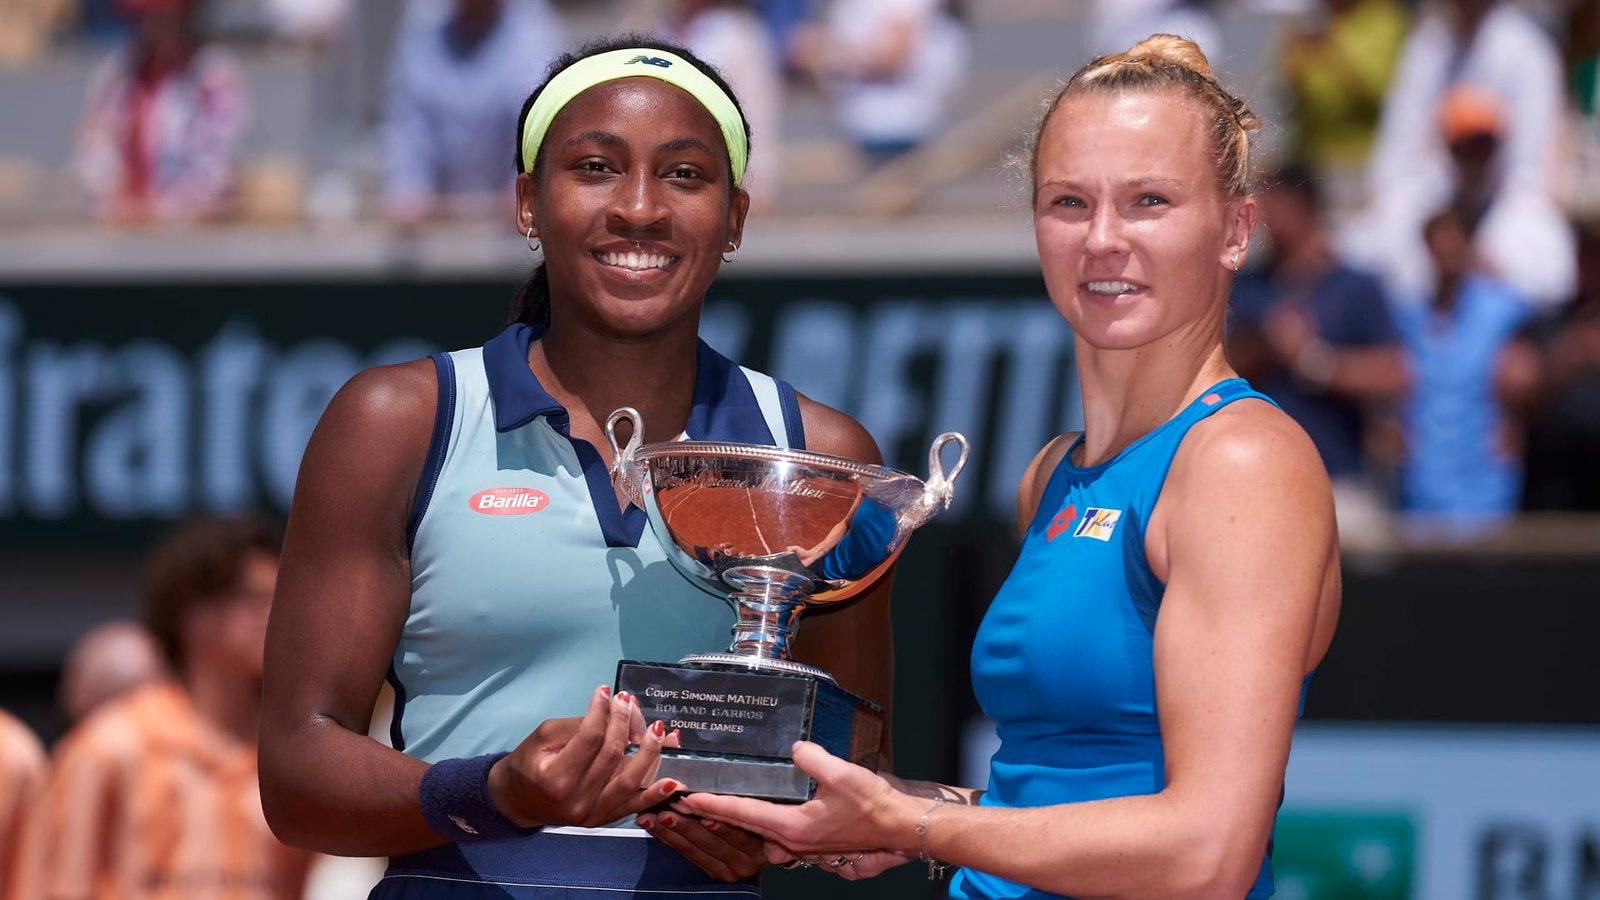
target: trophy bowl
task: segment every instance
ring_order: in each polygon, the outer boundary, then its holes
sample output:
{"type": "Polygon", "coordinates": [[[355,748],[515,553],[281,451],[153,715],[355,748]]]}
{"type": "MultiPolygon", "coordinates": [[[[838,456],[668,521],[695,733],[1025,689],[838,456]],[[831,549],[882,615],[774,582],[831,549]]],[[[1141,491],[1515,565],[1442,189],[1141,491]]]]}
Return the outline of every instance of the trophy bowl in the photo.
{"type": "Polygon", "coordinates": [[[683,441],[643,444],[644,427],[638,411],[622,407],[610,415],[605,427],[613,455],[612,473],[628,500],[642,509],[674,567],[702,589],[734,606],[733,643],[724,651],[693,653],[675,663],[620,662],[617,687],[639,698],[648,718],[663,718],[680,731],[681,749],[664,753],[662,771],[695,789],[791,801],[808,799],[815,785],[786,758],[794,740],[814,740],[843,757],[875,769],[883,724],[882,707],[838,686],[825,670],[794,661],[790,648],[803,610],[846,602],[872,586],[896,560],[911,533],[950,505],[954,481],[968,459],[969,446],[961,434],[943,433],[932,442],[927,482],[898,470],[827,454],[748,444],[683,441]],[[941,454],[952,442],[960,449],[954,465],[945,472],[941,454]],[[632,423],[626,447],[619,443],[617,425],[632,423]]]}
{"type": "Polygon", "coordinates": [[[800,614],[808,607],[822,607],[849,600],[876,582],[900,554],[910,533],[950,505],[954,482],[970,455],[963,436],[948,432],[935,439],[929,453],[930,477],[926,483],[902,471],[833,455],[747,444],[685,441],[642,445],[643,424],[637,411],[623,407],[609,417],[606,427],[613,454],[613,472],[629,501],[642,508],[675,567],[702,588],[734,605],[738,618],[726,653],[692,654],[681,662],[716,662],[828,675],[817,668],[793,662],[790,647],[800,614]],[[959,445],[959,456],[948,474],[942,469],[942,450],[951,443],[959,445]],[[619,449],[615,428],[624,419],[632,423],[632,435],[625,449],[619,449]]]}

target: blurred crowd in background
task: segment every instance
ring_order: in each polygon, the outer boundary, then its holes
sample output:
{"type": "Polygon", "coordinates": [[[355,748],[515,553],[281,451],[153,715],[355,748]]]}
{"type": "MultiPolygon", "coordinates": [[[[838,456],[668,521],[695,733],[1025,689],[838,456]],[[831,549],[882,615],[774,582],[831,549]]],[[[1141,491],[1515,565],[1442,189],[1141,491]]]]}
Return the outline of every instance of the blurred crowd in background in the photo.
{"type": "MultiPolygon", "coordinates": [[[[529,0],[5,0],[0,6],[0,91],[10,81],[0,153],[0,231],[117,229],[179,234],[192,229],[385,227],[400,235],[511,219],[513,126],[525,95],[561,48],[608,29],[642,29],[682,42],[723,69],[744,103],[755,146],[748,182],[757,216],[918,216],[929,201],[914,191],[877,206],[817,207],[814,197],[862,197],[890,179],[990,180],[1024,144],[1035,105],[1001,91],[973,92],[996,63],[981,52],[983,30],[1007,15],[1060,28],[1062,45],[1108,54],[1155,30],[1189,35],[1278,120],[1263,138],[1261,246],[1236,284],[1229,346],[1235,367],[1306,426],[1332,474],[1346,535],[1397,527],[1417,539],[1468,540],[1523,510],[1600,511],[1600,240],[1600,5],[1590,0],[1042,0],[963,4],[944,0],[660,0],[652,2],[529,0]],[[21,86],[65,81],[81,102],[58,159],[35,152],[21,86]],[[289,72],[313,87],[306,134],[286,140],[270,82],[289,72]],[[1242,21],[1268,22],[1269,42],[1247,53],[1228,44],[1242,21]]],[[[146,627],[122,621],[86,635],[64,668],[60,715],[75,728],[53,748],[56,777],[23,726],[0,719],[0,895],[146,896],[68,882],[69,878],[138,879],[156,870],[250,886],[240,897],[298,897],[310,861],[276,850],[264,826],[239,818],[254,800],[254,694],[277,543],[264,526],[235,521],[180,530],[151,561],[146,627]]],[[[961,195],[970,210],[1015,200],[990,189],[961,195]]],[[[1052,78],[1077,64],[1063,55],[1052,78]]]]}
{"type": "MultiPolygon", "coordinates": [[[[1600,448],[1600,234],[1600,12],[1584,0],[1082,0],[1070,3],[997,2],[981,9],[945,0],[678,0],[579,3],[556,0],[414,0],[401,4],[288,0],[9,0],[0,17],[0,58],[15,83],[78,58],[82,101],[67,162],[0,153],[0,227],[172,230],[258,226],[314,229],[378,224],[399,234],[500,222],[511,210],[513,123],[530,86],[561,48],[611,29],[647,30],[684,43],[723,69],[743,99],[756,145],[748,181],[757,215],[916,216],[917,181],[990,180],[1023,145],[1035,106],[972,90],[997,63],[983,33],[1006,16],[1049,23],[1083,56],[1115,50],[1154,30],[1191,35],[1276,123],[1263,137],[1264,247],[1239,285],[1233,342],[1241,370],[1294,412],[1322,447],[1348,524],[1402,511],[1410,525],[1441,536],[1478,533],[1518,509],[1600,510],[1600,480],[1582,464],[1600,448]],[[286,145],[280,99],[250,79],[282,80],[282,71],[311,73],[307,133],[286,145]],[[1264,22],[1268,43],[1247,53],[1229,44],[1242,22],[1264,22]],[[826,126],[805,119],[804,109],[826,110],[826,126]],[[857,198],[818,208],[816,197],[857,198]],[[898,179],[911,193],[878,190],[898,179]]],[[[966,194],[967,210],[1014,201],[992,191],[966,194]]],[[[1043,72],[1059,78],[1069,53],[1043,72]]]]}

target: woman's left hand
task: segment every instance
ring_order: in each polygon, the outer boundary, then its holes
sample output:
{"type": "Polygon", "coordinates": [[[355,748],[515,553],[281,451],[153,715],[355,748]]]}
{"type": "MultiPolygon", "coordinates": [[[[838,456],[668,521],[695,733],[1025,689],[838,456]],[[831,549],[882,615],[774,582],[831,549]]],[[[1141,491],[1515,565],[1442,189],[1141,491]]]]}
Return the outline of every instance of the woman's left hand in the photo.
{"type": "Polygon", "coordinates": [[[768,838],[799,857],[830,859],[846,851],[850,855],[865,849],[915,853],[914,825],[920,800],[897,791],[887,780],[864,768],[834,757],[817,744],[802,742],[794,744],[793,761],[818,783],[814,799],[800,805],[781,805],[749,798],[708,794],[690,794],[672,803],[675,810],[734,826],[768,838]]]}
{"type": "Polygon", "coordinates": [[[635,820],[642,828],[712,877],[730,883],[750,878],[769,862],[762,837],[728,824],[668,810],[638,814],[635,820]]]}

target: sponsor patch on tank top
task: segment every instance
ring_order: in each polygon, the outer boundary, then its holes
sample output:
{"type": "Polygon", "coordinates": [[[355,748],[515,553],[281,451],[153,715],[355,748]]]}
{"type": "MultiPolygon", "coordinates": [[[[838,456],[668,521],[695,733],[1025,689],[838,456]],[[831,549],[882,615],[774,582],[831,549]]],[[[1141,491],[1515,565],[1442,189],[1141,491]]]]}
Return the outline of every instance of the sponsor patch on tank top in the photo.
{"type": "Polygon", "coordinates": [[[1121,510],[1095,508],[1091,507],[1086,509],[1083,517],[1073,535],[1075,537],[1088,537],[1103,541],[1109,541],[1120,518],[1121,510]]]}
{"type": "Polygon", "coordinates": [[[1077,512],[1074,504],[1070,503],[1056,515],[1047,529],[1047,542],[1051,542],[1063,532],[1069,530],[1077,516],[1077,512]]]}
{"type": "Polygon", "coordinates": [[[535,513],[547,507],[549,502],[548,495],[537,489],[522,487],[496,487],[477,492],[469,498],[469,508],[476,512],[487,515],[509,516],[535,513]]]}

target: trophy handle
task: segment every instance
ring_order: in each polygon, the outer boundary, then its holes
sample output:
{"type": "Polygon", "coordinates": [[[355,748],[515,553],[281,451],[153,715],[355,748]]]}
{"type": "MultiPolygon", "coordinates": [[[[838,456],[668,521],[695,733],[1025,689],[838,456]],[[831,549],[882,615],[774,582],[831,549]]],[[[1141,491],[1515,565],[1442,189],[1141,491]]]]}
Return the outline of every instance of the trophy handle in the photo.
{"type": "Polygon", "coordinates": [[[929,452],[929,477],[925,484],[921,506],[922,514],[918,526],[949,506],[953,499],[954,481],[967,463],[970,453],[970,444],[964,436],[955,432],[945,432],[934,439],[929,452]],[[943,469],[942,452],[951,442],[958,445],[959,453],[954,465],[948,472],[943,469]]]}
{"type": "Polygon", "coordinates": [[[644,474],[636,459],[636,454],[643,441],[644,428],[641,415],[633,407],[623,407],[614,411],[607,419],[605,430],[613,456],[609,469],[611,475],[621,487],[625,495],[633,505],[643,508],[643,488],[644,474]],[[632,426],[632,432],[625,448],[619,447],[615,426],[623,420],[628,420],[632,426]]]}

